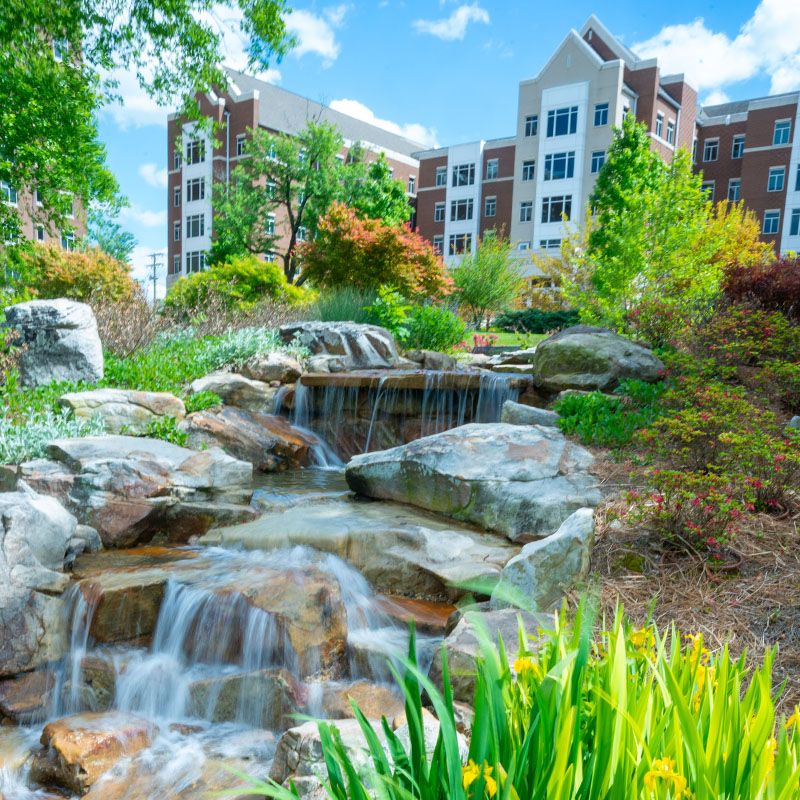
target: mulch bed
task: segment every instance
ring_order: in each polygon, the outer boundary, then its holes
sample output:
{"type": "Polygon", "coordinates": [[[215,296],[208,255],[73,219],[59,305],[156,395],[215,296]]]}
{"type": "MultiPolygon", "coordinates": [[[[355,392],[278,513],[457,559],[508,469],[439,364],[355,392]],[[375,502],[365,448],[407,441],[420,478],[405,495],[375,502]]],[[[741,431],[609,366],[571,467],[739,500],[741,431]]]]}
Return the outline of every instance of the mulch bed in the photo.
{"type": "MultiPolygon", "coordinates": [[[[728,552],[724,553],[725,569],[715,569],[694,556],[671,549],[659,537],[620,519],[626,507],[620,493],[640,484],[641,471],[616,462],[596,451],[600,458],[593,471],[608,495],[605,503],[597,509],[595,543],[587,589],[600,600],[600,618],[612,619],[618,603],[635,626],[644,625],[650,617],[663,634],[673,622],[682,634],[703,633],[704,645],[713,651],[727,645],[733,658],[746,651],[748,664],[761,663],[766,647],[778,646],[774,667],[774,686],[787,682],[777,705],[787,715],[800,700],[800,506],[795,506],[778,518],[763,514],[744,517],[728,552]]],[[[579,592],[571,593],[572,603],[579,601],[579,592]]]]}

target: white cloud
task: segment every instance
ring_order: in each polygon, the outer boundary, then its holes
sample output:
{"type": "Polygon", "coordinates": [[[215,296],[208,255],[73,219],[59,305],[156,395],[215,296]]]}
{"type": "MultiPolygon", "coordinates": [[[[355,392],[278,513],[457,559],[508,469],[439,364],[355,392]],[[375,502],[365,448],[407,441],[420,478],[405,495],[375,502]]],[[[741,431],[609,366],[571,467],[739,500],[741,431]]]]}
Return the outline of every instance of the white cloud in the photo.
{"type": "Polygon", "coordinates": [[[763,72],[771,78],[770,91],[774,93],[796,89],[800,80],[800,3],[789,0],[762,0],[749,20],[742,25],[738,34],[732,39],[724,33],[711,31],[701,16],[690,23],[667,26],[652,38],[634,45],[632,49],[644,58],[658,57],[662,63],[662,73],[684,72],[700,91],[715,89],[749,79],[763,72]]]}
{"type": "Polygon", "coordinates": [[[728,94],[723,91],[715,90],[710,93],[707,97],[705,97],[702,103],[704,105],[715,105],[730,102],[730,98],[728,94]]]}
{"type": "Polygon", "coordinates": [[[134,72],[119,70],[110,75],[118,81],[116,92],[121,98],[121,103],[115,102],[106,106],[103,113],[110,115],[120,129],[124,131],[131,127],[135,128],[150,125],[158,125],[166,127],[168,114],[171,109],[164,106],[160,106],[140,87],[134,72]]]}
{"type": "Polygon", "coordinates": [[[155,211],[143,208],[134,202],[133,204],[120,210],[120,217],[124,219],[130,219],[146,227],[151,227],[166,226],[167,218],[167,213],[166,209],[155,211]]]}
{"type": "Polygon", "coordinates": [[[156,294],[158,298],[163,298],[166,293],[166,272],[167,252],[166,248],[158,250],[139,245],[134,248],[131,257],[131,276],[142,284],[148,299],[152,300],[153,296],[152,267],[152,254],[156,253],[157,257],[156,261],[162,265],[156,271],[156,294]]]}
{"type": "Polygon", "coordinates": [[[335,110],[415,141],[433,147],[438,147],[435,129],[429,128],[417,123],[410,123],[403,125],[387,120],[378,118],[370,109],[358,101],[349,99],[341,99],[330,102],[330,107],[335,110]]]}
{"type": "Polygon", "coordinates": [[[430,34],[446,41],[463,40],[469,23],[474,22],[489,24],[490,20],[489,13],[475,2],[471,5],[462,5],[455,9],[447,18],[435,20],[428,20],[418,19],[412,23],[418,32],[430,34]]]}
{"type": "Polygon", "coordinates": [[[286,29],[297,38],[297,46],[290,52],[298,58],[309,53],[315,53],[323,57],[326,66],[330,66],[338,57],[340,50],[340,46],[336,39],[334,29],[341,26],[350,7],[347,3],[325,8],[321,16],[306,10],[294,10],[285,19],[286,29]]]}
{"type": "Polygon", "coordinates": [[[138,173],[146,183],[153,187],[166,189],[168,184],[168,170],[164,168],[158,171],[156,163],[144,163],[139,166],[138,173]]]}

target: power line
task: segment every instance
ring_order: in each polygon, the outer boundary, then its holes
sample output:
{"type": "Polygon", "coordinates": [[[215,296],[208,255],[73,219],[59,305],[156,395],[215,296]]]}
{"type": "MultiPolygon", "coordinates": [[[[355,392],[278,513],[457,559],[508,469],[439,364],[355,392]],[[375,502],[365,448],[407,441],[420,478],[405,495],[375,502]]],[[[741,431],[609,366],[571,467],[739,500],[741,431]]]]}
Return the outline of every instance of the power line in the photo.
{"type": "Polygon", "coordinates": [[[153,298],[154,306],[157,301],[157,286],[158,278],[163,267],[163,255],[160,253],[151,253],[149,257],[152,262],[148,265],[149,271],[149,275],[148,280],[151,280],[153,285],[153,298]]]}

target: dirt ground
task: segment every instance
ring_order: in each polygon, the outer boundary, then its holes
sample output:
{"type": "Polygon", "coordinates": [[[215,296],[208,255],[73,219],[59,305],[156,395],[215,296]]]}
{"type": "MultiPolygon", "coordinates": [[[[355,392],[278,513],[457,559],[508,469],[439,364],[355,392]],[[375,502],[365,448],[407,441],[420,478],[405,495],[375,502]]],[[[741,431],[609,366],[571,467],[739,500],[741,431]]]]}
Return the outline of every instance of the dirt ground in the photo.
{"type": "MultiPolygon", "coordinates": [[[[727,644],[733,658],[746,651],[748,664],[763,662],[765,648],[778,646],[773,672],[775,689],[786,683],[777,705],[787,715],[800,700],[800,502],[778,518],[763,514],[744,517],[731,544],[730,566],[741,558],[739,566],[729,571],[714,571],[698,558],[664,546],[658,536],[618,519],[626,507],[620,493],[641,485],[639,471],[631,478],[631,465],[616,462],[597,449],[598,461],[594,471],[608,497],[597,513],[596,537],[587,589],[600,600],[600,613],[611,619],[619,602],[633,624],[643,625],[650,616],[662,633],[674,622],[681,634],[703,633],[705,646],[714,651],[727,644]]],[[[577,592],[571,598],[574,603],[580,598],[577,592]]]]}

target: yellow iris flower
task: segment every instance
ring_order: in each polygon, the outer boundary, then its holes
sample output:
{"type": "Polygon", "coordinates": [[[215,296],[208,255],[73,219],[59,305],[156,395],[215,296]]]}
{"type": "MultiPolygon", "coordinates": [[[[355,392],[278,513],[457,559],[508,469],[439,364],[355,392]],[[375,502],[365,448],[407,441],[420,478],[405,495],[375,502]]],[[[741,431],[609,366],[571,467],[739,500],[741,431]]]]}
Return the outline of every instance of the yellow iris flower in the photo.
{"type": "Polygon", "coordinates": [[[671,782],[673,787],[673,795],[677,797],[686,793],[687,783],[686,779],[675,770],[675,763],[672,758],[666,757],[662,759],[657,759],[653,762],[652,769],[645,774],[644,779],[645,787],[651,792],[655,792],[656,781],[662,780],[666,782],[671,782]]]}
{"type": "Polygon", "coordinates": [[[486,790],[491,798],[497,793],[497,783],[495,779],[491,777],[493,770],[485,761],[482,768],[471,759],[470,759],[467,765],[462,767],[462,779],[463,787],[466,791],[483,773],[483,778],[486,790]]]}

